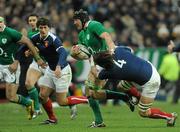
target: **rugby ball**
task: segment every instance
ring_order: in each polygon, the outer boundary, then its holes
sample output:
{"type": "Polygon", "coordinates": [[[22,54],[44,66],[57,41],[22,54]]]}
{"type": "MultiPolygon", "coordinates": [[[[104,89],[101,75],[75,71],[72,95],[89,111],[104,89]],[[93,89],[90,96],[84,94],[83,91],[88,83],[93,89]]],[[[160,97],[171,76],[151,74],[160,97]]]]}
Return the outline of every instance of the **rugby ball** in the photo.
{"type": "Polygon", "coordinates": [[[84,60],[89,59],[91,55],[87,47],[81,44],[77,44],[79,45],[74,45],[71,50],[71,56],[76,59],[79,60],[84,60]]]}

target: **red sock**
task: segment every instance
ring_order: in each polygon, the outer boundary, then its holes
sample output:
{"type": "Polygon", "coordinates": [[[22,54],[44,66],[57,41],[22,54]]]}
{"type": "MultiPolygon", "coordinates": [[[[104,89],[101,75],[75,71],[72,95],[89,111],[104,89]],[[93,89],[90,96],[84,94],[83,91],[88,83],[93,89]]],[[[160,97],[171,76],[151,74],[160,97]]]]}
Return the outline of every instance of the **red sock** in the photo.
{"type": "Polygon", "coordinates": [[[68,102],[68,104],[71,105],[83,103],[88,103],[88,101],[87,97],[83,96],[69,96],[68,98],[67,96],[68,102]]]}
{"type": "Polygon", "coordinates": [[[52,103],[52,102],[49,98],[48,101],[46,103],[42,104],[44,109],[45,109],[46,112],[49,118],[49,119],[53,120],[57,120],[57,119],[53,110],[52,103]]]}
{"type": "Polygon", "coordinates": [[[126,92],[126,93],[137,98],[139,100],[141,96],[141,94],[137,89],[136,87],[132,87],[127,91],[126,92]]]}
{"type": "Polygon", "coordinates": [[[156,108],[150,108],[150,113],[149,117],[151,118],[160,119],[167,119],[172,118],[172,114],[170,113],[162,112],[160,109],[156,108]]]}

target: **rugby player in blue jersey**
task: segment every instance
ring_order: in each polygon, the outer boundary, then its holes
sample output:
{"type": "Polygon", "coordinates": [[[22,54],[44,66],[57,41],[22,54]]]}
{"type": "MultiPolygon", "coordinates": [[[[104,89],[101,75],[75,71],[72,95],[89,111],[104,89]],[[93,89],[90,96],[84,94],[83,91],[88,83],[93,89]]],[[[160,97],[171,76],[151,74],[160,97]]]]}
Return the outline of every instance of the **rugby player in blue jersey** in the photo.
{"type": "Polygon", "coordinates": [[[67,95],[69,86],[71,82],[72,76],[71,69],[66,59],[67,57],[67,53],[62,44],[61,40],[57,36],[50,32],[50,22],[48,19],[44,18],[39,18],[37,24],[38,30],[39,28],[39,33],[36,34],[31,37],[32,43],[36,46],[39,51],[40,56],[42,56],[47,63],[48,65],[45,72],[43,76],[39,79],[38,84],[40,87],[40,97],[42,101],[42,104],[45,110],[48,115],[49,119],[44,121],[43,124],[56,124],[57,122],[57,118],[54,113],[52,107],[52,103],[49,97],[52,92],[55,91],[56,95],[56,100],[58,104],[64,106],[68,105],[72,105],[82,103],[87,103],[87,98],[83,96],[79,97],[73,96],[66,97],[67,95]]]}
{"type": "Polygon", "coordinates": [[[107,51],[102,52],[94,55],[94,61],[99,65],[104,68],[99,74],[98,77],[101,79],[109,79],[122,80],[126,80],[137,86],[142,88],[142,92],[140,100],[138,105],[139,109],[139,115],[143,117],[149,118],[160,119],[166,119],[167,121],[167,126],[174,126],[176,121],[177,115],[176,113],[167,113],[160,110],[161,109],[151,107],[153,103],[160,86],[160,78],[159,74],[156,69],[151,63],[140,58],[132,54],[127,48],[121,47],[116,47],[113,54],[107,51]]]}

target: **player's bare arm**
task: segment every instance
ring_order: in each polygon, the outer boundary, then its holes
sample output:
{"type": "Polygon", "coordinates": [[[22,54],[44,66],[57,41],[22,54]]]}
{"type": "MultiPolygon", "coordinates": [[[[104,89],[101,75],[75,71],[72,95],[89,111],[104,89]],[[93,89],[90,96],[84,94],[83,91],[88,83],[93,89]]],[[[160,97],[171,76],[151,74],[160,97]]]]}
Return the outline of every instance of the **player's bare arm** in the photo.
{"type": "Polygon", "coordinates": [[[115,45],[109,33],[105,32],[103,32],[100,36],[103,40],[104,38],[109,48],[109,50],[112,54],[114,52],[115,46],[115,45]]]}
{"type": "Polygon", "coordinates": [[[44,68],[46,67],[46,63],[42,60],[38,53],[36,49],[32,43],[27,37],[23,36],[22,36],[21,40],[18,42],[21,44],[26,44],[31,51],[33,55],[39,66],[42,66],[40,67],[44,68]]]}

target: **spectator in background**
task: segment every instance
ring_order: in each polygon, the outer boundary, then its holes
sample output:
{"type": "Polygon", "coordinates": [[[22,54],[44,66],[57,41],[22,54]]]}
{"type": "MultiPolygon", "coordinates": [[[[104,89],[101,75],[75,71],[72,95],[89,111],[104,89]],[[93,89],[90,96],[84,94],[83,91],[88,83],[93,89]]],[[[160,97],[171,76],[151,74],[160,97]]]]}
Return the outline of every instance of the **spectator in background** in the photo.
{"type": "MultiPolygon", "coordinates": [[[[75,31],[71,20],[72,18],[72,12],[81,8],[87,9],[91,16],[95,19],[101,22],[108,21],[113,25],[114,25],[115,31],[117,35],[117,42],[123,42],[120,40],[121,32],[128,29],[129,29],[129,23],[131,28],[134,31],[138,32],[142,35],[144,40],[143,45],[151,47],[164,46],[162,43],[158,43],[159,41],[158,35],[158,31],[157,31],[159,23],[164,23],[168,30],[169,30],[170,34],[169,38],[171,38],[171,29],[176,26],[179,22],[178,6],[177,1],[173,0],[154,0],[150,1],[142,0],[126,0],[125,2],[119,1],[113,1],[107,0],[103,1],[95,0],[79,0],[75,2],[71,0],[65,1],[51,0],[25,1],[26,0],[8,1],[2,0],[0,4],[0,9],[4,12],[0,12],[1,15],[6,16],[8,21],[8,25],[12,25],[20,30],[26,23],[21,19],[26,17],[26,15],[32,12],[38,12],[39,15],[44,15],[48,16],[52,19],[52,23],[56,28],[56,33],[62,38],[66,41],[71,41],[73,37],[71,33],[75,31]],[[124,20],[128,20],[126,19],[131,20],[124,24],[124,20]],[[58,20],[62,23],[58,25],[58,20]],[[15,18],[11,16],[17,16],[15,18]],[[64,26],[58,26],[62,24],[64,26]]],[[[73,43],[77,43],[74,40],[73,43]]],[[[128,40],[125,41],[128,43],[128,40]]]]}
{"type": "Polygon", "coordinates": [[[169,42],[170,33],[166,25],[164,24],[160,24],[158,29],[157,34],[158,37],[157,42],[159,45],[160,46],[167,46],[168,40],[169,42]]]}
{"type": "Polygon", "coordinates": [[[171,40],[170,43],[169,41],[168,50],[170,53],[175,52],[180,52],[180,44],[178,44],[175,46],[174,42],[171,40]]]}
{"type": "MultiPolygon", "coordinates": [[[[179,77],[176,83],[176,88],[174,92],[173,101],[171,101],[175,104],[179,102],[178,101],[180,97],[180,87],[179,89],[180,85],[180,82],[179,77]]],[[[176,47],[173,41],[170,41],[168,46],[168,50],[170,53],[175,52],[180,52],[180,44],[177,44],[176,47]]],[[[174,74],[178,75],[177,74],[179,75],[180,73],[180,71],[176,71],[178,72],[174,74]]],[[[179,57],[178,55],[178,62],[180,62],[179,57]]],[[[172,69],[174,68],[172,68],[174,65],[171,64],[172,67],[171,68],[172,69]]]]}
{"type": "Polygon", "coordinates": [[[161,88],[165,90],[166,93],[170,91],[175,86],[177,86],[177,84],[179,77],[179,71],[180,69],[178,60],[176,56],[177,55],[172,54],[168,54],[168,52],[163,58],[162,62],[160,66],[159,72],[161,76],[161,81],[162,83],[161,88]]]}

